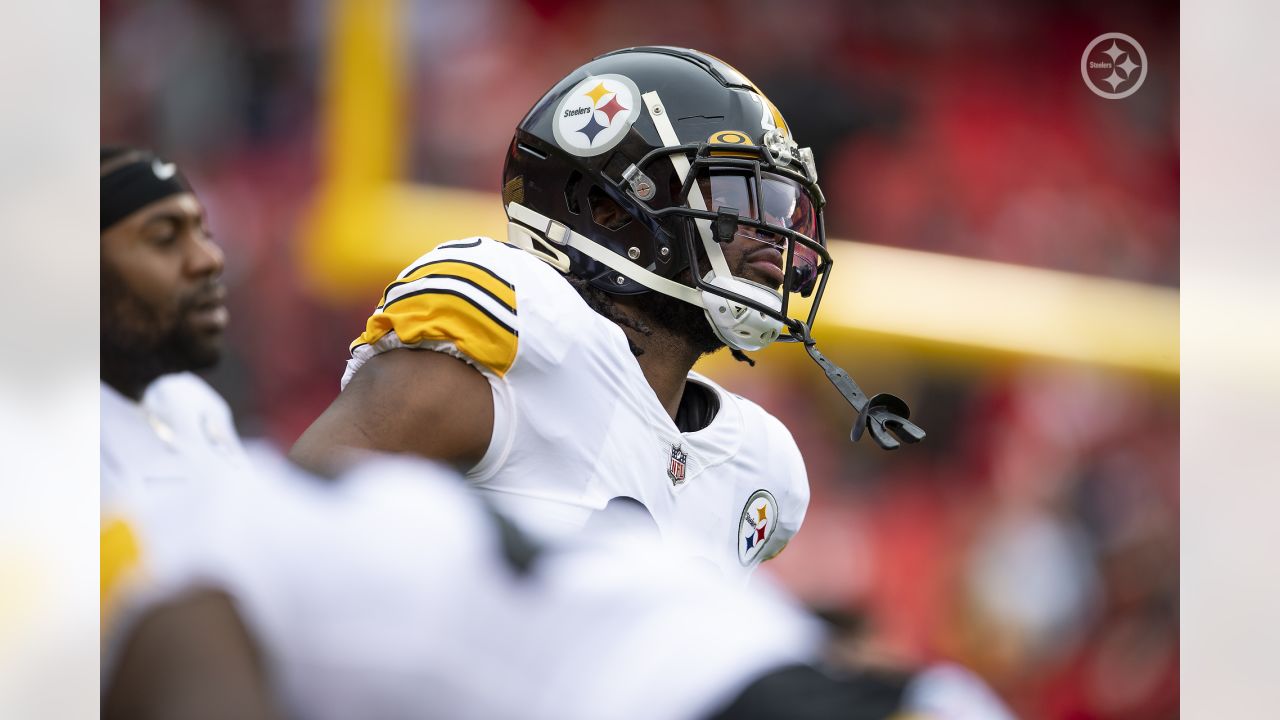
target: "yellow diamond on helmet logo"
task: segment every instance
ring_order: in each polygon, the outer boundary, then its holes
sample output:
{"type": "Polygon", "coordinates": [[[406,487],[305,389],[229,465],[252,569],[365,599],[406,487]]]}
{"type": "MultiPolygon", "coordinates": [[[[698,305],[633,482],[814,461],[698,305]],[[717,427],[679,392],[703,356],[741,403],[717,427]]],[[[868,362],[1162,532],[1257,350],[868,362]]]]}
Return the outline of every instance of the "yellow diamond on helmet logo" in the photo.
{"type": "Polygon", "coordinates": [[[598,105],[602,97],[612,92],[601,82],[596,85],[593,89],[584,93],[591,98],[594,105],[598,105]]]}

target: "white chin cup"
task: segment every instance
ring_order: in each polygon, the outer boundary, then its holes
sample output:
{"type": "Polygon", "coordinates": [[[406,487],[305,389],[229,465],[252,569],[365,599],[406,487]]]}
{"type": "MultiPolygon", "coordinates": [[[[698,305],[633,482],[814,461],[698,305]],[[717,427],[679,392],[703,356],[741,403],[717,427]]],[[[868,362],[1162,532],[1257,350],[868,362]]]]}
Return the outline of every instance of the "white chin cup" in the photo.
{"type": "MultiPolygon", "coordinates": [[[[778,338],[782,328],[782,323],[761,312],[706,290],[701,290],[702,304],[709,322],[718,337],[732,348],[745,351],[757,351],[767,346],[778,338]]],[[[735,277],[724,278],[708,272],[703,281],[712,286],[733,292],[777,311],[781,311],[782,297],[778,292],[761,284],[735,277]]]]}

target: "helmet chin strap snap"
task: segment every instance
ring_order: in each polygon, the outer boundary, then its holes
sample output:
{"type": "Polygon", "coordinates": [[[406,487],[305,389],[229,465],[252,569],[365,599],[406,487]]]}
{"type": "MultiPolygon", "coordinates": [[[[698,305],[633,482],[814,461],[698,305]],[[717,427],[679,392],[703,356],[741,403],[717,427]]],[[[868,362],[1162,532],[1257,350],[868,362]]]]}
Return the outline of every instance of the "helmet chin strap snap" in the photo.
{"type": "Polygon", "coordinates": [[[818,350],[804,322],[796,320],[789,325],[792,333],[802,341],[808,354],[822,369],[829,380],[856,411],[858,416],[849,438],[856,443],[869,428],[872,439],[883,449],[896,450],[903,442],[911,444],[918,442],[926,436],[925,431],[917,425],[909,421],[910,410],[905,401],[891,394],[881,393],[869,398],[846,372],[828,359],[818,350]]]}
{"type": "MultiPolygon", "coordinates": [[[[781,322],[758,310],[737,302],[711,291],[703,290],[701,294],[701,304],[708,320],[717,336],[730,348],[746,351],[760,350],[777,340],[783,327],[781,322]]],[[[732,276],[726,278],[710,272],[703,277],[703,282],[712,287],[732,292],[765,306],[780,312],[782,300],[777,292],[763,285],[732,276]]]]}

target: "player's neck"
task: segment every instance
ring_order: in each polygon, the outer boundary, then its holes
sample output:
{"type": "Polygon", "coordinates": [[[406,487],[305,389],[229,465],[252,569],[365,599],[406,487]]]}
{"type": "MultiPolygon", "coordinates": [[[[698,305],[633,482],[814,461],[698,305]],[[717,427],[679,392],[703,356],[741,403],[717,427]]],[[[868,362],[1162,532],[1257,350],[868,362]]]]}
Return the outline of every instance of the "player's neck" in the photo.
{"type": "Polygon", "coordinates": [[[653,327],[648,335],[630,328],[622,327],[633,344],[643,351],[636,359],[646,379],[663,407],[674,420],[684,392],[687,376],[700,354],[681,338],[663,327],[653,327]]]}
{"type": "Polygon", "coordinates": [[[125,371],[117,372],[112,372],[104,362],[100,377],[101,381],[126,398],[135,402],[140,402],[146,389],[155,378],[154,376],[143,376],[125,371]]]}
{"type": "Polygon", "coordinates": [[[107,332],[103,332],[101,337],[100,360],[100,380],[125,397],[139,403],[150,384],[167,372],[172,372],[160,353],[153,348],[141,349],[139,344],[130,345],[117,339],[107,332]]]}

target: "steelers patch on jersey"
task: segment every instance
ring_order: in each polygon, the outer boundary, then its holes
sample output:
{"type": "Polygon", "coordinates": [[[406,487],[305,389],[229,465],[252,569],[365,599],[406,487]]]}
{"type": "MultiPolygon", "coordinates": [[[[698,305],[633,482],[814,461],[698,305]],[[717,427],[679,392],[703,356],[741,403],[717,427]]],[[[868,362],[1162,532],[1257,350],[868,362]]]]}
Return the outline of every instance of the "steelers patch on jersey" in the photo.
{"type": "Polygon", "coordinates": [[[553,134],[557,143],[569,153],[583,157],[598,155],[616,146],[624,137],[639,115],[641,107],[641,97],[637,85],[625,76],[614,74],[587,77],[565,95],[557,107],[552,118],[553,134]]]}
{"type": "Polygon", "coordinates": [[[778,507],[775,499],[770,492],[764,489],[759,489],[750,495],[743,509],[739,524],[737,542],[739,560],[745,567],[761,559],[761,552],[771,537],[778,520],[778,507]]]}

